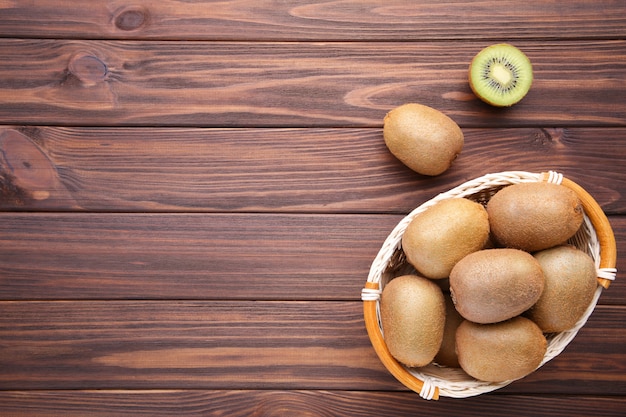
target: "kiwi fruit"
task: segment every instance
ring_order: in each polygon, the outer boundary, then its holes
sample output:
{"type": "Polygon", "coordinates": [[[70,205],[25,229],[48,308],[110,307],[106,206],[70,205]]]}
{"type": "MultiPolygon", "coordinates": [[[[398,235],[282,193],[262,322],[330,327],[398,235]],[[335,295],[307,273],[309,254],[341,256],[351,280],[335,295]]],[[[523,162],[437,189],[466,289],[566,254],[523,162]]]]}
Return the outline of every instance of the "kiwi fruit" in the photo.
{"type": "Polygon", "coordinates": [[[454,265],[469,253],[482,249],[489,237],[489,221],[485,207],[478,203],[465,198],[443,199],[415,216],[408,225],[402,237],[402,248],[409,263],[414,266],[419,273],[428,278],[435,279],[443,279],[448,277],[454,265]]]}
{"type": "Polygon", "coordinates": [[[546,249],[564,243],[578,231],[583,222],[584,214],[582,203],[574,191],[564,186],[545,182],[532,182],[511,185],[501,189],[492,196],[486,207],[489,217],[490,226],[493,238],[502,246],[520,249],[530,252],[546,249]]]}
{"type": "Polygon", "coordinates": [[[456,308],[465,319],[482,324],[493,323],[506,320],[521,314],[537,302],[543,290],[544,284],[543,272],[539,263],[530,253],[516,249],[501,248],[483,250],[472,253],[460,260],[453,268],[450,275],[450,290],[456,308]]]}
{"type": "Polygon", "coordinates": [[[537,302],[527,313],[527,317],[534,321],[546,333],[567,331],[572,328],[583,315],[593,298],[597,285],[597,275],[594,261],[589,255],[573,246],[563,245],[537,252],[534,256],[541,266],[545,277],[545,284],[543,293],[537,302]]]}
{"type": "Polygon", "coordinates": [[[448,169],[461,151],[464,144],[464,136],[459,126],[449,117],[437,109],[416,103],[408,103],[397,107],[388,112],[384,119],[383,134],[385,143],[390,152],[399,160],[411,169],[421,174],[431,176],[439,175],[448,169]]]}
{"type": "Polygon", "coordinates": [[[533,72],[531,62],[523,52],[514,46],[506,43],[500,43],[483,48],[472,60],[469,69],[469,83],[472,90],[477,97],[488,104],[499,107],[507,107],[517,103],[528,93],[533,81],[533,72]]]}
{"type": "Polygon", "coordinates": [[[518,316],[509,320],[492,324],[480,324],[465,320],[459,325],[456,335],[456,348],[460,365],[465,372],[476,379],[489,382],[502,382],[521,378],[531,373],[540,366],[547,349],[547,341],[540,328],[532,321],[522,316],[518,316]]]}
{"type": "Polygon", "coordinates": [[[383,289],[380,301],[380,314],[385,343],[390,353],[395,359],[409,367],[418,367],[426,365],[432,361],[439,350],[442,342],[444,330],[446,309],[444,297],[440,288],[432,281],[416,275],[402,275],[391,280],[383,289]]]}
{"type": "Polygon", "coordinates": [[[463,318],[456,309],[449,293],[444,293],[444,297],[446,305],[446,313],[443,338],[440,349],[434,359],[437,364],[444,366],[457,368],[460,367],[455,347],[456,343],[456,331],[458,327],[464,320],[463,318]]]}

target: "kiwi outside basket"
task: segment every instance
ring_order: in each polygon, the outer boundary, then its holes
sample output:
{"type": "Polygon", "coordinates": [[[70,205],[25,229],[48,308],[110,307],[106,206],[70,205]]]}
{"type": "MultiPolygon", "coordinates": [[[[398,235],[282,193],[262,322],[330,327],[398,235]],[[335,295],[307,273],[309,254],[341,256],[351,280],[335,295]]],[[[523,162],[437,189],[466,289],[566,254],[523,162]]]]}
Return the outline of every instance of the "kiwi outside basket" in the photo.
{"type": "Polygon", "coordinates": [[[581,200],[585,212],[583,224],[578,232],[569,242],[590,255],[595,261],[599,283],[594,298],[582,317],[572,329],[559,333],[547,334],[548,345],[546,354],[539,367],[558,355],[572,340],[594,310],[603,289],[607,288],[616,275],[616,244],[613,232],[607,218],[595,200],[580,186],[556,172],[533,173],[516,171],[511,171],[486,175],[467,182],[439,195],[419,206],[400,221],[387,238],[372,264],[362,296],[366,328],[371,342],[380,360],[390,373],[404,385],[426,399],[436,399],[440,396],[462,398],[474,396],[493,391],[510,384],[513,380],[497,383],[493,383],[476,380],[468,375],[459,368],[450,368],[432,363],[424,367],[416,368],[408,368],[396,361],[391,355],[385,344],[383,331],[380,320],[379,300],[384,284],[394,277],[415,271],[405,258],[401,246],[402,236],[411,220],[418,214],[443,199],[464,197],[485,204],[493,194],[505,186],[526,182],[549,182],[563,185],[575,191],[581,200]]]}

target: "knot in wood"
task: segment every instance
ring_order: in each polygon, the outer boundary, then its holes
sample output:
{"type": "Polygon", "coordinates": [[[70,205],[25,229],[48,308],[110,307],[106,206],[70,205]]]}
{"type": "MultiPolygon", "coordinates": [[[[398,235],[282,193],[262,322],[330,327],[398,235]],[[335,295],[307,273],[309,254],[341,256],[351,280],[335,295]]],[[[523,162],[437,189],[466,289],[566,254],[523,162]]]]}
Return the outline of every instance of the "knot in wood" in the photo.
{"type": "Polygon", "coordinates": [[[108,72],[108,69],[105,63],[97,57],[89,53],[79,53],[72,57],[68,66],[69,72],[85,84],[92,85],[105,80],[108,72]]]}
{"type": "Polygon", "coordinates": [[[24,205],[29,199],[44,200],[50,196],[50,191],[54,186],[57,180],[57,171],[53,164],[42,150],[26,136],[15,130],[10,129],[0,132],[0,199],[5,199],[14,206],[24,205]]]}
{"type": "Polygon", "coordinates": [[[139,7],[129,7],[121,10],[117,13],[114,20],[115,26],[119,29],[123,31],[133,31],[138,29],[147,24],[149,20],[149,13],[146,9],[139,7]]]}

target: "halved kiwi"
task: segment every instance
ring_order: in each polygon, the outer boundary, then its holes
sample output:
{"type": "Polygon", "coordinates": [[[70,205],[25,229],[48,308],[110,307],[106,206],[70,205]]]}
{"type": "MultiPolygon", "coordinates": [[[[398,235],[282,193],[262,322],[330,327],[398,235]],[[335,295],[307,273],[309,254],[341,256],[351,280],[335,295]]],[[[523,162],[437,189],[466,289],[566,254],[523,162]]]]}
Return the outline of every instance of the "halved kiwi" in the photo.
{"type": "Polygon", "coordinates": [[[469,70],[469,83],[472,90],[478,98],[491,105],[501,107],[508,107],[518,102],[526,95],[530,88],[533,80],[533,74],[531,62],[525,54],[513,45],[502,43],[489,46],[480,51],[472,60],[469,70]]]}

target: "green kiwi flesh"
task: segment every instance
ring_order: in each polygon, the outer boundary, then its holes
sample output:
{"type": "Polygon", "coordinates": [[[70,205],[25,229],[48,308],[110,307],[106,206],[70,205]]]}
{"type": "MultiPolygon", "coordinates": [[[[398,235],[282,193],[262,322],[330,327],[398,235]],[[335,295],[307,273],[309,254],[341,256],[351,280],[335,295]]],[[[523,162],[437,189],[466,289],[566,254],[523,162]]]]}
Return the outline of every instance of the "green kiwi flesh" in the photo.
{"type": "Polygon", "coordinates": [[[508,107],[518,102],[529,92],[533,79],[533,74],[531,62],[525,54],[513,45],[502,43],[489,46],[480,51],[472,60],[469,70],[469,85],[476,96],[488,104],[499,107],[508,107]]]}

